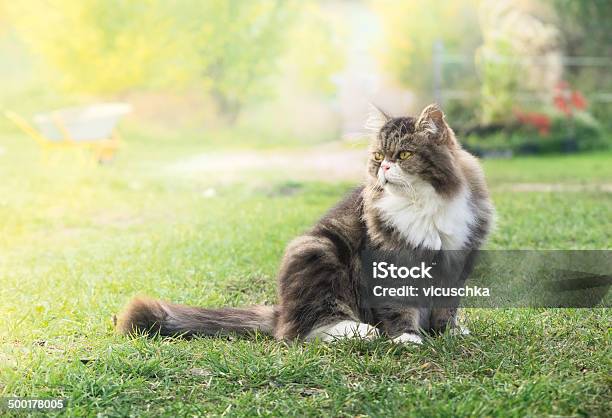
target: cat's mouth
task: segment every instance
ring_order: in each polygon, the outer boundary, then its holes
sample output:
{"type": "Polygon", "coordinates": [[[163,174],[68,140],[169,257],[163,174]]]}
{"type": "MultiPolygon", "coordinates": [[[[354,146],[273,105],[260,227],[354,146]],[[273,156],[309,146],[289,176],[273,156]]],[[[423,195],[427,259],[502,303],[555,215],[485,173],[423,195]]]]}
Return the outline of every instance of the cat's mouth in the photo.
{"type": "Polygon", "coordinates": [[[391,175],[390,174],[390,173],[385,174],[384,170],[379,170],[378,175],[377,174],[379,184],[383,187],[387,185],[398,185],[402,183],[401,179],[398,179],[397,176],[391,175]]]}
{"type": "Polygon", "coordinates": [[[379,183],[382,189],[394,194],[397,194],[402,192],[404,188],[401,182],[397,179],[392,178],[388,178],[384,175],[379,179],[379,183]]]}
{"type": "Polygon", "coordinates": [[[383,189],[393,194],[407,194],[412,187],[411,185],[418,181],[418,178],[408,174],[402,172],[402,175],[398,175],[398,173],[388,172],[383,172],[383,170],[380,170],[377,175],[378,185],[383,189]]]}

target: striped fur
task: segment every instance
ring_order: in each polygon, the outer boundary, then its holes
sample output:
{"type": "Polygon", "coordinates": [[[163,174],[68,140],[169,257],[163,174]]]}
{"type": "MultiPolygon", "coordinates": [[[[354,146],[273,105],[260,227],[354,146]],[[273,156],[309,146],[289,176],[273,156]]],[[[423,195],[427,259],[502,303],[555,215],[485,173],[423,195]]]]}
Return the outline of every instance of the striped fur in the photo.
{"type": "MultiPolygon", "coordinates": [[[[119,330],[124,333],[140,333],[181,336],[260,332],[272,335],[281,340],[320,338],[326,340],[355,336],[369,337],[381,334],[400,342],[419,343],[421,331],[439,332],[448,326],[455,326],[456,308],[402,308],[390,307],[374,309],[366,307],[361,292],[361,253],[369,248],[390,250],[433,251],[448,249],[477,250],[483,243],[492,225],[493,211],[482,171],[476,159],[461,148],[440,109],[435,104],[426,108],[418,118],[405,117],[391,118],[381,112],[369,119],[369,128],[375,131],[370,151],[384,155],[384,161],[368,160],[366,183],[352,192],[318,222],[311,230],[294,240],[287,247],[278,272],[278,304],[274,306],[212,309],[183,306],[149,299],[134,299],[119,318],[119,330]],[[402,151],[410,151],[410,158],[402,160],[398,157],[402,151]]],[[[465,281],[470,272],[466,268],[459,279],[465,281]]]]}

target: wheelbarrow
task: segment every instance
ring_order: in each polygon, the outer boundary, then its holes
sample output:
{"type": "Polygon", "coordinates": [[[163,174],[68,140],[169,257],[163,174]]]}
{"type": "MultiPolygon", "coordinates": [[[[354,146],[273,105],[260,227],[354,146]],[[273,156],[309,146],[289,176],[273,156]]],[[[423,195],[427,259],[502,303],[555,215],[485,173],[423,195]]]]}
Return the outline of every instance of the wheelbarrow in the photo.
{"type": "Polygon", "coordinates": [[[42,147],[46,160],[51,150],[80,149],[90,151],[98,162],[107,162],[114,157],[120,144],[120,138],[115,128],[121,118],[132,111],[131,105],[124,103],[101,103],[88,106],[62,109],[48,113],[37,114],[33,118],[33,124],[14,112],[6,111],[5,116],[13,122],[42,147]]]}

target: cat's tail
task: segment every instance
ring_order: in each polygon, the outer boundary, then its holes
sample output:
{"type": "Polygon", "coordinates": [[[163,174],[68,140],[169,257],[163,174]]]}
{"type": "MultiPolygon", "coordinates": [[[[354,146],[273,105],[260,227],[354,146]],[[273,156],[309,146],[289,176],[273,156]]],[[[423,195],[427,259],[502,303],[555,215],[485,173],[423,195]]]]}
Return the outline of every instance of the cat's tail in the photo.
{"type": "Polygon", "coordinates": [[[139,297],[131,301],[117,320],[117,329],[124,334],[135,334],[190,337],[196,335],[248,334],[256,331],[269,335],[273,334],[276,315],[276,310],[274,306],[254,306],[246,308],[229,308],[211,309],[174,304],[168,302],[139,297]]]}

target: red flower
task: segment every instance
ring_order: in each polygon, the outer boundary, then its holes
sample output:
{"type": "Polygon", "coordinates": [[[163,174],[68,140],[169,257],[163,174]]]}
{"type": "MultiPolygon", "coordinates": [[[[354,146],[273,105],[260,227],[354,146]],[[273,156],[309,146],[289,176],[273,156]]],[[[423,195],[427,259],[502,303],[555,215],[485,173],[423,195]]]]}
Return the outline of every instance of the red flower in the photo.
{"type": "Polygon", "coordinates": [[[582,93],[576,90],[572,90],[570,85],[566,81],[562,81],[557,84],[554,91],[553,102],[556,108],[570,118],[574,110],[585,110],[588,104],[582,93]]]}
{"type": "Polygon", "coordinates": [[[558,110],[565,114],[569,116],[571,114],[571,110],[569,105],[568,103],[563,96],[559,95],[558,95],[553,98],[554,103],[558,110]]]}
{"type": "Polygon", "coordinates": [[[576,109],[583,110],[587,108],[587,102],[584,96],[578,91],[574,91],[572,94],[571,100],[573,105],[576,109]]]}
{"type": "Polygon", "coordinates": [[[543,113],[533,112],[523,112],[517,109],[514,112],[516,116],[520,123],[527,126],[531,126],[537,129],[540,135],[545,136],[549,134],[551,126],[551,120],[549,116],[543,113]]]}

